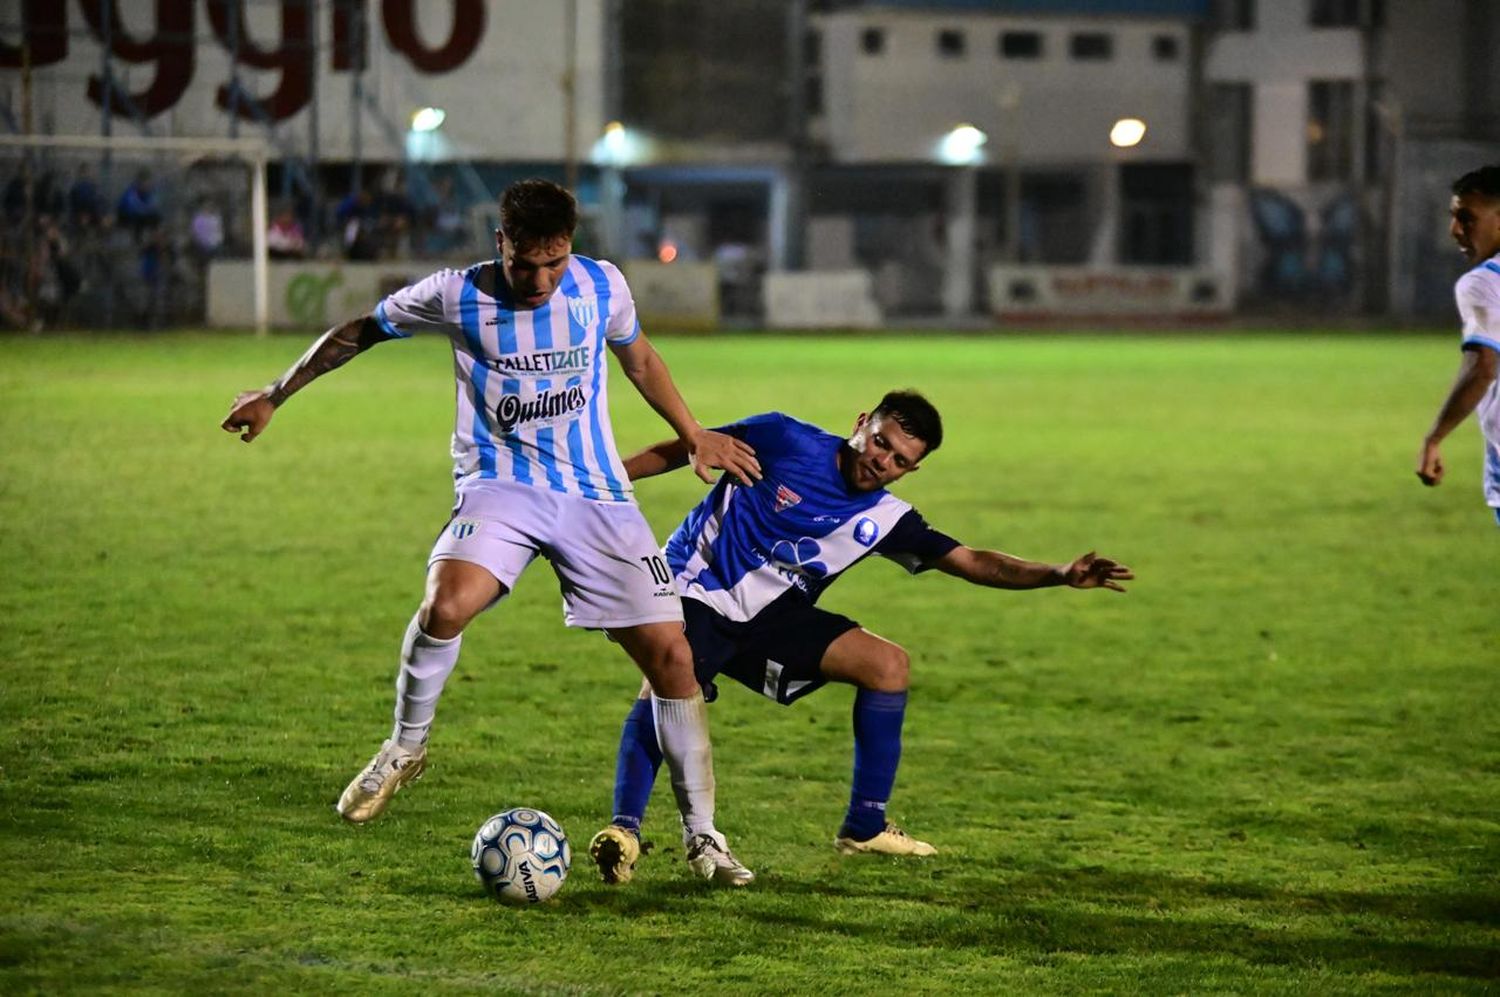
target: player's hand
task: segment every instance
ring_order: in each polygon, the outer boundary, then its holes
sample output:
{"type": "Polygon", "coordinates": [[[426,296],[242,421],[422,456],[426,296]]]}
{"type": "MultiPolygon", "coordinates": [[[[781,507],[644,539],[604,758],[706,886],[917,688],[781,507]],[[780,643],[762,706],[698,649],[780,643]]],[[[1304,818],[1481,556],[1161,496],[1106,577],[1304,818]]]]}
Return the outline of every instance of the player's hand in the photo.
{"type": "Polygon", "coordinates": [[[709,430],[703,430],[688,443],[690,464],[698,477],[706,483],[712,483],[715,479],[714,469],[721,469],[735,476],[740,482],[748,487],[761,479],[762,473],[753,448],[746,443],[729,435],[709,430]]]}
{"type": "Polygon", "coordinates": [[[1113,560],[1096,556],[1095,552],[1091,551],[1076,559],[1067,566],[1064,573],[1068,586],[1081,589],[1104,588],[1122,592],[1126,589],[1118,582],[1132,580],[1136,577],[1129,568],[1113,560]]]}
{"type": "Polygon", "coordinates": [[[1445,472],[1445,466],[1441,455],[1439,443],[1431,440],[1425,440],[1420,451],[1415,472],[1424,485],[1435,486],[1441,482],[1445,472]]]}
{"type": "Polygon", "coordinates": [[[264,430],[274,414],[276,406],[269,400],[269,392],[265,389],[241,392],[235,399],[228,415],[220,427],[228,432],[241,434],[240,438],[245,442],[251,442],[264,430]]]}

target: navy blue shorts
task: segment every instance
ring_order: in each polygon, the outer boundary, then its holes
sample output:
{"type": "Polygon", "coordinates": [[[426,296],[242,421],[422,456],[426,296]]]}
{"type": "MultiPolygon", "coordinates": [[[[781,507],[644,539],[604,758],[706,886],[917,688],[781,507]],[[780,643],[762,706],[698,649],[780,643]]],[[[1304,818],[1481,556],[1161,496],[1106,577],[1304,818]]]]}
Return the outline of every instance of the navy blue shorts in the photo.
{"type": "Polygon", "coordinates": [[[860,626],[853,620],[800,601],[774,603],[747,624],[727,620],[707,606],[691,598],[682,599],[687,638],[694,656],[696,675],[708,702],[718,697],[714,679],[722,674],[733,678],[751,690],[786,705],[816,690],[826,682],[819,665],[828,647],[843,634],[860,626]]]}

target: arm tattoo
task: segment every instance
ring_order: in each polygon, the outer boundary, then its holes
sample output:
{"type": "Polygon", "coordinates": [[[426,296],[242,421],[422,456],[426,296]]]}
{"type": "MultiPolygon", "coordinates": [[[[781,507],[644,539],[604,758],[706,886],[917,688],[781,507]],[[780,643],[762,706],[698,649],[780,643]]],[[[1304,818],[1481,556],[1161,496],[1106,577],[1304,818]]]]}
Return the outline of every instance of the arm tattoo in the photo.
{"type": "Polygon", "coordinates": [[[330,329],[311,346],[282,376],[272,383],[268,389],[268,399],[278,407],[290,396],[318,377],[341,366],[358,354],[384,339],[378,324],[370,315],[340,324],[330,329]]]}

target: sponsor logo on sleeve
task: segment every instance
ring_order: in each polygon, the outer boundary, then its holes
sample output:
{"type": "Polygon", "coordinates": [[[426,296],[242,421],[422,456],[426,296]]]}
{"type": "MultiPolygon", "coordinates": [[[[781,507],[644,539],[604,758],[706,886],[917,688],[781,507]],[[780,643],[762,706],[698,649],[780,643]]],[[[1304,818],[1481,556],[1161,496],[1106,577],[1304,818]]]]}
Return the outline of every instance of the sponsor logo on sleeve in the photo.
{"type": "Polygon", "coordinates": [[[880,533],[880,529],[877,523],[869,517],[863,517],[856,522],[853,532],[853,537],[857,543],[867,548],[873,545],[880,533]]]}

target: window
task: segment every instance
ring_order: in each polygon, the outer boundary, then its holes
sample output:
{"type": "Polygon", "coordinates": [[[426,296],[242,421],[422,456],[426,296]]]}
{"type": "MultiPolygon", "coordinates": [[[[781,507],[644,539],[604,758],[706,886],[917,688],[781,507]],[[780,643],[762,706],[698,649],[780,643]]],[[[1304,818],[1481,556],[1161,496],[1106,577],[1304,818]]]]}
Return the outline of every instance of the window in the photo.
{"type": "Polygon", "coordinates": [[[820,116],[825,113],[822,75],[815,73],[811,73],[806,77],[803,97],[805,113],[814,117],[820,116]]]}
{"type": "Polygon", "coordinates": [[[1087,60],[1100,61],[1112,59],[1113,50],[1113,37],[1102,33],[1079,33],[1072,36],[1070,42],[1071,55],[1076,60],[1087,60]]]}
{"type": "Polygon", "coordinates": [[[865,55],[879,55],[884,53],[886,40],[884,28],[873,27],[862,30],[860,38],[861,50],[865,55]]]}
{"type": "Polygon", "coordinates": [[[1221,31],[1250,31],[1255,29],[1255,0],[1214,0],[1214,24],[1221,31]]]}
{"type": "Polygon", "coordinates": [[[1309,15],[1309,24],[1314,27],[1358,27],[1360,23],[1360,0],[1310,0],[1309,15]]]}
{"type": "Polygon", "coordinates": [[[1180,47],[1178,37],[1173,35],[1155,35],[1152,41],[1152,50],[1154,58],[1158,61],[1167,62],[1177,61],[1180,47]]]}
{"type": "Polygon", "coordinates": [[[1309,181],[1347,181],[1353,179],[1355,103],[1353,81],[1313,81],[1308,84],[1307,163],[1309,181]]]}
{"type": "Polygon", "coordinates": [[[1043,53],[1042,35],[1034,31],[1007,31],[1000,34],[998,48],[1001,57],[1009,59],[1039,59],[1043,53]]]}
{"type": "Polygon", "coordinates": [[[1193,207],[1194,201],[1192,167],[1185,164],[1125,164],[1120,167],[1120,208],[1119,257],[1123,264],[1164,265],[1182,265],[1190,263],[1193,257],[1193,207]]]}
{"type": "Polygon", "coordinates": [[[959,29],[943,29],[936,34],[936,47],[940,56],[944,58],[961,58],[965,53],[966,41],[965,34],[959,29]]]}
{"type": "Polygon", "coordinates": [[[1206,131],[1210,180],[1218,182],[1246,183],[1250,176],[1250,142],[1252,119],[1253,93],[1251,85],[1243,83],[1223,83],[1211,85],[1208,92],[1206,131]]]}

